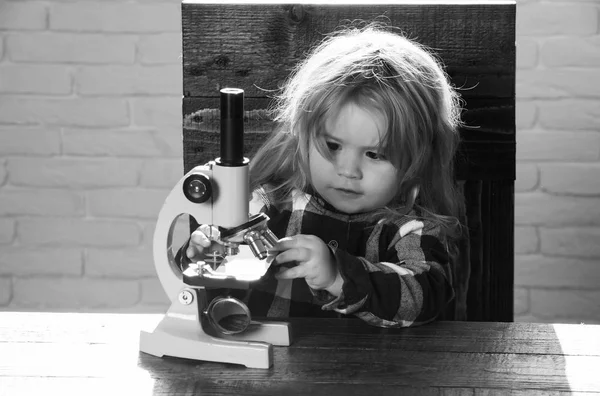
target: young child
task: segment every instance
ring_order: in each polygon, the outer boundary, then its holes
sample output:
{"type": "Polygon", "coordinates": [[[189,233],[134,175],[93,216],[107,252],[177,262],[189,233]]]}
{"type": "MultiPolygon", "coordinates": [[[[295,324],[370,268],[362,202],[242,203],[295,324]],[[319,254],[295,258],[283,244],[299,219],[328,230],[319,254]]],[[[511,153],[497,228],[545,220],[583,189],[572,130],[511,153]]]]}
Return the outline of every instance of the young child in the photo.
{"type": "MultiPolygon", "coordinates": [[[[276,102],[275,113],[278,127],[251,160],[250,177],[253,196],[250,207],[266,213],[270,218],[268,226],[280,238],[272,253],[277,255],[269,272],[250,289],[238,292],[254,316],[279,317],[334,317],[355,316],[374,326],[393,327],[417,325],[433,321],[453,297],[450,251],[460,233],[458,220],[463,204],[453,182],[453,159],[458,142],[459,100],[437,60],[422,46],[402,36],[371,25],[361,29],[349,29],[327,37],[294,71],[276,102]]],[[[202,250],[211,244],[206,235],[211,229],[205,226],[198,228],[178,254],[182,265],[202,258],[202,250]]]]}

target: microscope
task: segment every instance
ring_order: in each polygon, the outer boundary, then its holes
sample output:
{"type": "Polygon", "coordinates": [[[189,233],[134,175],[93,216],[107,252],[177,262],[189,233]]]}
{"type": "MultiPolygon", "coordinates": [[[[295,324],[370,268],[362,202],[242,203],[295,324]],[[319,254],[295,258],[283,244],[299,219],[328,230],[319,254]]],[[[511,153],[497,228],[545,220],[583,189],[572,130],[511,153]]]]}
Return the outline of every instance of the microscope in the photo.
{"type": "Polygon", "coordinates": [[[278,239],[267,226],[268,217],[264,214],[249,216],[249,159],[243,156],[244,90],[235,88],[220,89],[220,157],[204,165],[193,168],[177,183],[167,197],[158,217],[153,240],[153,254],[156,272],[171,304],[165,315],[153,332],[141,331],[140,336],[140,351],[159,357],[170,356],[198,360],[239,364],[254,368],[269,368],[273,363],[272,345],[290,346],[290,323],[275,321],[253,321],[248,308],[241,300],[228,296],[218,296],[209,301],[207,289],[248,289],[252,283],[265,275],[273,259],[266,253],[278,239]],[[205,258],[182,270],[174,260],[175,255],[172,249],[173,235],[177,217],[188,214],[198,223],[207,227],[211,246],[205,250],[205,258]],[[211,249],[218,244],[220,249],[211,249]]]}

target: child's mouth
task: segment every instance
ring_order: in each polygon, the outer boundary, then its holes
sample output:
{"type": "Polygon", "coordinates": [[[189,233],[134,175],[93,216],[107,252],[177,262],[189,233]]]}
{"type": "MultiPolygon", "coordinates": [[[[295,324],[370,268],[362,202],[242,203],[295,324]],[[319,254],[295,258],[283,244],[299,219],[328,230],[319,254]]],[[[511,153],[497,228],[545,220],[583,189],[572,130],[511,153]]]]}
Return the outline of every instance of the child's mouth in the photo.
{"type": "Polygon", "coordinates": [[[336,191],[345,196],[354,197],[361,195],[359,192],[352,190],[345,189],[339,188],[335,188],[336,191]]]}

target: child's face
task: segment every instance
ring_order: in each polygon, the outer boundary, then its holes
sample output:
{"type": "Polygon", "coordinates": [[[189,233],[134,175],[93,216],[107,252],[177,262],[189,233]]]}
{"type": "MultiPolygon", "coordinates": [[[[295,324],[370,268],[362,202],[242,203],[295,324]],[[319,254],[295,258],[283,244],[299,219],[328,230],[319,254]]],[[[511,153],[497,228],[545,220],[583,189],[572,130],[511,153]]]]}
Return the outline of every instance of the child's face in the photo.
{"type": "Polygon", "coordinates": [[[339,210],[347,214],[366,212],[381,208],[389,204],[396,194],[398,183],[397,169],[378,153],[379,142],[384,133],[384,122],[372,112],[366,111],[351,102],[342,107],[336,117],[330,117],[326,123],[326,130],[323,135],[327,148],[333,156],[331,161],[323,157],[312,142],[309,153],[310,174],[313,187],[325,200],[339,210]]]}

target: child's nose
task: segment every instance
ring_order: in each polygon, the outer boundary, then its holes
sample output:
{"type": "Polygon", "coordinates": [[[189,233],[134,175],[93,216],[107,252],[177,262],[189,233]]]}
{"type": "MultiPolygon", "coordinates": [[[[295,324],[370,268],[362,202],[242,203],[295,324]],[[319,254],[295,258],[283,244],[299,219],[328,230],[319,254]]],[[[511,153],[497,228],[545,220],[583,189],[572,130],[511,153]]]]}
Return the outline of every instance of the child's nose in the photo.
{"type": "Polygon", "coordinates": [[[337,172],[339,176],[341,176],[352,179],[359,179],[363,176],[360,167],[360,163],[359,159],[355,156],[349,153],[344,153],[338,156],[337,161],[337,172]]]}

